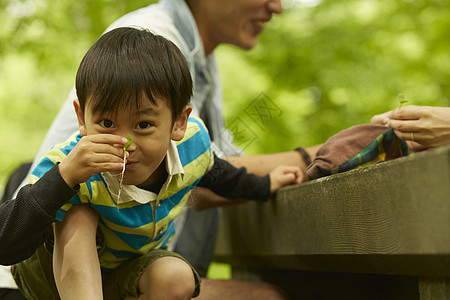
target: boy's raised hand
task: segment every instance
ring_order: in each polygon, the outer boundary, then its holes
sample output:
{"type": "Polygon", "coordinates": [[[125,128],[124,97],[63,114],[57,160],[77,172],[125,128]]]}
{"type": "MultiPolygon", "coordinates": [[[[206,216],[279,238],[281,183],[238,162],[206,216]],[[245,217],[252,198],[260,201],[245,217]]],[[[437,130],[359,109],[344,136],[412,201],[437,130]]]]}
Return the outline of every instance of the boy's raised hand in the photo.
{"type": "Polygon", "coordinates": [[[78,184],[86,181],[91,177],[100,172],[111,171],[120,171],[123,166],[123,151],[122,147],[127,143],[127,139],[120,136],[109,134],[96,134],[82,137],[78,143],[63,161],[59,165],[59,170],[61,175],[68,185],[73,188],[78,184]]]}
{"type": "Polygon", "coordinates": [[[304,175],[301,171],[299,167],[291,166],[279,166],[270,172],[270,188],[271,194],[275,193],[279,188],[289,185],[294,184],[300,184],[303,180],[304,175]]]}

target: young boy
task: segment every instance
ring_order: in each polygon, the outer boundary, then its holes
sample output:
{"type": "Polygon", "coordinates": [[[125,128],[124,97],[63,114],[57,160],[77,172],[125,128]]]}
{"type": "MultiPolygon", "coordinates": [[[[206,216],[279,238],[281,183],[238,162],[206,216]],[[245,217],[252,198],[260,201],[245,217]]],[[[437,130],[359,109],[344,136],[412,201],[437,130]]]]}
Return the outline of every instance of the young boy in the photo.
{"type": "Polygon", "coordinates": [[[52,183],[41,197],[70,197],[70,201],[58,211],[53,229],[54,239],[50,239],[27,260],[14,266],[13,273],[21,292],[29,299],[165,299],[188,299],[198,295],[200,279],[196,272],[184,258],[177,254],[164,249],[174,233],[174,219],[181,212],[194,186],[205,186],[225,197],[236,198],[240,197],[264,201],[281,186],[300,182],[300,169],[293,167],[280,167],[264,178],[246,173],[244,169],[236,169],[212,153],[208,134],[201,120],[189,117],[192,108],[188,105],[192,92],[192,82],[186,61],[176,46],[165,39],[144,30],[129,28],[118,28],[103,35],[89,50],[81,62],[76,79],[77,99],[74,103],[80,129],[67,142],[57,145],[46,153],[33,172],[32,183],[44,177],[53,178],[52,183]],[[119,180],[124,162],[126,167],[122,189],[119,180]],[[125,136],[130,136],[132,141],[124,154],[125,136]]]}

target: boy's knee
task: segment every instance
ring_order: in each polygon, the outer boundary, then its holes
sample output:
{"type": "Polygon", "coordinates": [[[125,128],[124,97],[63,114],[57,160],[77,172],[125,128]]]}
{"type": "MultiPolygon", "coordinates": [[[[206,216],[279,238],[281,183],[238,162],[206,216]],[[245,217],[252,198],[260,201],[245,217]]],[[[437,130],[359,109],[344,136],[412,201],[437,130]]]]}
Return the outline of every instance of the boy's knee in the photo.
{"type": "Polygon", "coordinates": [[[154,294],[160,291],[164,293],[164,299],[190,299],[194,293],[195,287],[195,281],[194,274],[191,268],[187,263],[180,259],[175,257],[163,257],[152,263],[146,272],[142,276],[140,282],[141,287],[150,289],[147,291],[141,291],[144,293],[154,294]]]}

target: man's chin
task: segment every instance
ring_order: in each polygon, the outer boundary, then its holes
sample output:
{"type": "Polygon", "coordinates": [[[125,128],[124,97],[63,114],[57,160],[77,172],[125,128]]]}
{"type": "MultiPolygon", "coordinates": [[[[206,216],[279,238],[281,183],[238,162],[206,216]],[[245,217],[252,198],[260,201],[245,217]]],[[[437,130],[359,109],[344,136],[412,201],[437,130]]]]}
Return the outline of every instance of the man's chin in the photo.
{"type": "Polygon", "coordinates": [[[256,40],[251,42],[249,41],[244,43],[234,44],[236,46],[244,50],[248,50],[246,51],[253,49],[257,44],[257,39],[254,39],[256,40]]]}

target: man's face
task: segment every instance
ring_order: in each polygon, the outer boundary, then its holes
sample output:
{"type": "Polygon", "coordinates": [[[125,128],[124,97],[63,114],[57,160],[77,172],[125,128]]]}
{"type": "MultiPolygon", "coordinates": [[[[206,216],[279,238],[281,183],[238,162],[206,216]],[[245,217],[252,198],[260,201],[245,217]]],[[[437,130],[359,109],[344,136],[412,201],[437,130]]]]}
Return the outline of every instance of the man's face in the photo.
{"type": "Polygon", "coordinates": [[[84,118],[84,124],[87,135],[107,133],[125,137],[130,136],[133,141],[127,150],[129,154],[126,165],[126,169],[124,179],[124,184],[145,186],[158,180],[165,169],[163,162],[169,146],[170,141],[174,136],[178,136],[178,121],[172,126],[172,114],[171,109],[167,106],[166,101],[158,101],[157,105],[153,105],[149,100],[143,100],[140,105],[139,109],[121,110],[117,114],[107,113],[102,114],[98,113],[92,113],[88,101],[85,109],[84,118]]]}
{"type": "Polygon", "coordinates": [[[251,49],[256,45],[258,36],[263,30],[265,25],[271,18],[273,13],[280,14],[282,10],[281,0],[238,0],[218,1],[208,0],[211,12],[211,16],[209,37],[215,40],[216,45],[223,43],[228,43],[246,49],[251,49]]]}

